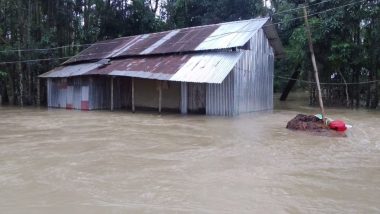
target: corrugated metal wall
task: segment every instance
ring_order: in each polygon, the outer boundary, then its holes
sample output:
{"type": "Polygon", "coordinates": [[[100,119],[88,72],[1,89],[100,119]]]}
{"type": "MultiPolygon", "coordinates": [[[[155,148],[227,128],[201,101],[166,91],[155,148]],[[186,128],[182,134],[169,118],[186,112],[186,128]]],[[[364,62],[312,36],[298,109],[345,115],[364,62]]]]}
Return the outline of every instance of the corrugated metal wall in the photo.
{"type": "Polygon", "coordinates": [[[222,84],[207,84],[206,93],[206,114],[211,115],[230,116],[237,115],[241,113],[273,109],[273,84],[274,62],[274,54],[271,46],[262,29],[260,29],[251,39],[244,49],[248,50],[239,49],[243,54],[232,72],[225,79],[222,84]]]}
{"type": "Polygon", "coordinates": [[[234,116],[234,104],[235,100],[234,93],[234,75],[232,71],[225,79],[221,84],[207,84],[206,91],[206,115],[234,116]]]}
{"type": "MultiPolygon", "coordinates": [[[[90,109],[92,110],[111,109],[111,82],[113,77],[90,77],[90,109]]],[[[113,79],[113,83],[114,109],[130,108],[131,104],[131,78],[127,77],[117,77],[113,79]]]]}
{"type": "Polygon", "coordinates": [[[111,78],[109,77],[90,77],[90,109],[93,110],[110,109],[111,99],[111,95],[110,97],[111,91],[111,78]]]}
{"type": "Polygon", "coordinates": [[[273,85],[274,63],[274,55],[273,50],[262,29],[260,29],[249,42],[249,50],[240,50],[244,54],[234,69],[235,91],[235,96],[236,100],[235,105],[235,114],[272,109],[273,107],[273,85]]]}
{"type": "MultiPolygon", "coordinates": [[[[72,78],[49,78],[47,82],[48,102],[48,107],[64,108],[71,109],[87,110],[104,109],[110,109],[111,101],[111,77],[74,77],[72,78]]],[[[114,109],[123,108],[129,108],[131,103],[131,91],[130,78],[114,78],[114,109]]]]}
{"type": "Polygon", "coordinates": [[[187,104],[188,108],[188,112],[193,113],[205,113],[206,105],[206,84],[200,83],[187,83],[187,92],[188,100],[187,104]]]}
{"type": "MultiPolygon", "coordinates": [[[[85,110],[92,110],[111,109],[111,82],[113,78],[113,105],[114,109],[131,108],[131,77],[114,77],[91,76],[92,77],[55,78],[48,78],[48,106],[50,107],[85,110]]],[[[178,82],[171,82],[141,79],[137,79],[135,86],[135,99],[136,107],[147,108],[158,108],[158,96],[157,83],[162,83],[162,109],[180,110],[181,84],[178,82]]],[[[194,93],[195,99],[199,101],[199,93],[194,93]]],[[[192,87],[195,88],[204,88],[204,84],[192,87]]],[[[204,103],[192,102],[199,106],[200,105],[204,107],[204,103]]]]}
{"type": "Polygon", "coordinates": [[[118,109],[131,108],[131,78],[129,77],[117,77],[116,79],[115,77],[114,88],[114,107],[118,109]]]}
{"type": "Polygon", "coordinates": [[[180,110],[181,114],[187,114],[188,112],[188,86],[186,82],[181,82],[181,97],[180,110]]]}
{"type": "MultiPolygon", "coordinates": [[[[241,113],[272,109],[273,107],[273,87],[274,55],[273,50],[262,29],[260,29],[243,49],[239,49],[243,54],[234,69],[221,84],[185,83],[170,83],[168,89],[163,90],[163,107],[181,109],[185,112],[186,105],[188,112],[206,113],[208,115],[230,116],[237,115],[241,113]]],[[[111,99],[111,77],[100,77],[95,77],[51,78],[48,79],[48,107],[54,107],[80,109],[110,109],[111,99]]],[[[158,98],[156,88],[156,80],[137,80],[135,91],[136,101],[136,106],[151,107],[156,107],[158,104],[158,98]],[[150,89],[148,87],[147,82],[152,82],[150,89]],[[147,92],[151,92],[151,97],[147,96],[147,92]]],[[[114,108],[121,108],[130,107],[131,103],[131,79],[128,77],[114,77],[113,89],[114,99],[114,108]]]]}
{"type": "Polygon", "coordinates": [[[90,110],[89,102],[90,98],[89,79],[87,78],[49,78],[47,82],[48,100],[48,107],[64,108],[71,109],[77,109],[90,110]]]}

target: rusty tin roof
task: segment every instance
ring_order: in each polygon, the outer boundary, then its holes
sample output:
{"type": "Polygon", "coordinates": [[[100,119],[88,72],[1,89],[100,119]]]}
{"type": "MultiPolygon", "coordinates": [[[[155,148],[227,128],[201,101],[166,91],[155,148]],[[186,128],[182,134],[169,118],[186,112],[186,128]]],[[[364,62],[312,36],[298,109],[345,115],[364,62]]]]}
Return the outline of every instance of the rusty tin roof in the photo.
{"type": "Polygon", "coordinates": [[[63,64],[77,63],[82,61],[99,60],[103,58],[109,58],[135,56],[155,55],[177,53],[184,53],[197,51],[218,50],[244,46],[251,37],[256,33],[258,29],[263,28],[271,43],[277,56],[282,55],[284,51],[274,26],[270,23],[269,18],[258,18],[255,19],[231,22],[180,29],[156,33],[124,37],[112,40],[104,41],[96,43],[70,59],[63,64]]]}
{"type": "Polygon", "coordinates": [[[277,56],[283,55],[284,51],[274,26],[267,17],[254,19],[173,30],[156,33],[132,36],[99,42],[92,45],[77,55],[65,62],[62,66],[39,76],[47,78],[79,76],[82,75],[99,75],[124,76],[186,82],[209,83],[221,83],[236,64],[241,54],[240,52],[232,51],[232,48],[243,47],[253,36],[259,29],[263,29],[277,56]],[[110,59],[110,64],[107,63],[107,59],[110,59]]]}
{"type": "Polygon", "coordinates": [[[233,52],[211,52],[191,54],[159,56],[153,56],[138,58],[117,59],[112,61],[110,65],[104,66],[100,63],[87,63],[62,66],[40,76],[45,78],[68,77],[87,75],[124,76],[151,79],[153,79],[186,82],[207,83],[221,83],[233,68],[239,59],[242,53],[240,52],[233,52]]]}

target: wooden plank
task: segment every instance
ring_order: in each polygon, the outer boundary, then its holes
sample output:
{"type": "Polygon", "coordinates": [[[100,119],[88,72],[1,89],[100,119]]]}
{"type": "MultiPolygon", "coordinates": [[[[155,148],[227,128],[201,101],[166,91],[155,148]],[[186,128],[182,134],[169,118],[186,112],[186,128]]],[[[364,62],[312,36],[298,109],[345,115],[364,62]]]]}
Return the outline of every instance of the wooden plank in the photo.
{"type": "Polygon", "coordinates": [[[181,104],[180,111],[181,109],[181,114],[187,114],[188,106],[188,92],[187,88],[188,90],[187,83],[185,82],[181,82],[181,104]]]}
{"type": "Polygon", "coordinates": [[[158,109],[159,113],[163,112],[162,111],[162,82],[160,81],[156,82],[158,83],[158,91],[159,95],[158,93],[159,98],[158,109]]]}
{"type": "Polygon", "coordinates": [[[40,86],[40,78],[37,78],[37,87],[36,85],[37,91],[37,98],[36,102],[37,106],[40,106],[41,105],[41,101],[40,86]]]}
{"type": "Polygon", "coordinates": [[[135,82],[133,76],[132,78],[131,83],[132,91],[131,89],[132,97],[131,95],[132,103],[132,111],[134,114],[135,110],[135,82]]]}
{"type": "Polygon", "coordinates": [[[111,77],[111,111],[115,110],[114,109],[114,77],[111,77]]]}

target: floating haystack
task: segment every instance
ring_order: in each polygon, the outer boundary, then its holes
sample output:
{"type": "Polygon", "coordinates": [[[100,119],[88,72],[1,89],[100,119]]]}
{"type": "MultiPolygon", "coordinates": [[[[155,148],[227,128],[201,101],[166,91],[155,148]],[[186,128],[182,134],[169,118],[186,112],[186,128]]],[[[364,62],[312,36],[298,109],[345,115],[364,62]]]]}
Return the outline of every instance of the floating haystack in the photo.
{"type": "Polygon", "coordinates": [[[314,133],[320,135],[333,137],[338,136],[346,136],[344,132],[337,131],[331,128],[331,126],[325,124],[323,120],[319,118],[314,115],[310,115],[298,114],[297,116],[288,122],[286,128],[289,129],[293,130],[306,131],[310,133],[314,133]]]}
{"type": "Polygon", "coordinates": [[[324,121],[322,120],[313,115],[309,115],[299,114],[297,116],[287,123],[287,124],[286,128],[294,130],[311,131],[320,132],[326,129],[329,130],[330,128],[322,122],[324,121]]]}

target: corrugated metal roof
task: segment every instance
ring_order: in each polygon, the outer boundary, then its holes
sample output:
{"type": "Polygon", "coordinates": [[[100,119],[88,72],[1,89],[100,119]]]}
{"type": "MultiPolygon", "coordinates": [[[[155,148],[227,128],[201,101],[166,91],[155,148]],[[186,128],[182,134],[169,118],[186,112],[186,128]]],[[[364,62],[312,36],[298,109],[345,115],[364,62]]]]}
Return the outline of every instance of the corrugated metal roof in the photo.
{"type": "Polygon", "coordinates": [[[152,55],[174,53],[225,49],[244,46],[251,37],[261,28],[266,24],[265,32],[274,45],[275,52],[280,55],[284,52],[280,41],[273,25],[268,26],[269,18],[258,18],[248,20],[238,21],[180,29],[170,31],[133,36],[120,38],[97,43],[91,46],[69,60],[65,64],[83,61],[94,60],[99,60],[103,58],[110,58],[126,56],[137,56],[152,55]],[[276,42],[272,42],[276,39],[276,42]]]}
{"type": "Polygon", "coordinates": [[[199,44],[195,50],[223,49],[244,46],[249,40],[257,31],[259,29],[268,21],[268,18],[261,18],[263,19],[258,19],[239,21],[220,24],[220,26],[209,36],[203,41],[199,44]]]}
{"type": "Polygon", "coordinates": [[[59,77],[65,77],[85,75],[98,75],[123,76],[163,80],[203,83],[221,83],[233,68],[241,56],[241,52],[219,52],[211,53],[203,53],[179,55],[159,56],[139,58],[134,58],[120,59],[112,61],[110,65],[103,65],[99,63],[87,63],[75,65],[71,65],[60,67],[42,75],[40,77],[50,78],[59,77]]]}
{"type": "Polygon", "coordinates": [[[123,46],[132,40],[134,38],[128,37],[125,37],[121,38],[110,40],[103,41],[95,43],[88,48],[84,50],[77,55],[71,58],[64,63],[64,64],[75,63],[84,61],[95,60],[99,60],[104,58],[108,58],[114,54],[115,53],[113,52],[118,50],[123,46]]]}
{"type": "Polygon", "coordinates": [[[61,66],[54,69],[50,71],[39,76],[40,77],[47,78],[66,77],[76,76],[85,75],[86,73],[99,67],[102,64],[96,63],[85,63],[81,64],[65,66],[61,66]]]}
{"type": "Polygon", "coordinates": [[[158,79],[167,80],[174,74],[185,64],[193,57],[193,54],[186,54],[184,55],[153,56],[138,58],[130,58],[114,60],[112,61],[111,65],[97,69],[95,69],[87,73],[89,75],[109,75],[126,76],[146,78],[153,79],[158,79]]]}
{"type": "Polygon", "coordinates": [[[234,67],[239,59],[242,53],[240,52],[218,52],[214,53],[200,54],[194,56],[190,58],[188,62],[181,67],[169,80],[176,81],[184,82],[207,83],[222,83],[226,77],[234,67]]]}
{"type": "Polygon", "coordinates": [[[271,45],[274,49],[277,56],[280,56],[284,54],[283,48],[273,24],[271,24],[268,18],[254,19],[210,25],[188,28],[156,33],[125,37],[96,43],[69,60],[62,66],[40,76],[41,77],[66,77],[84,75],[106,75],[135,77],[186,82],[207,83],[221,83],[236,64],[241,55],[240,51],[232,51],[231,48],[244,46],[262,28],[271,45]],[[111,59],[111,64],[107,65],[106,59],[111,59]],[[88,61],[100,61],[97,63],[88,63],[88,61]],[[72,63],[83,63],[81,64],[70,64],[72,63]]]}

